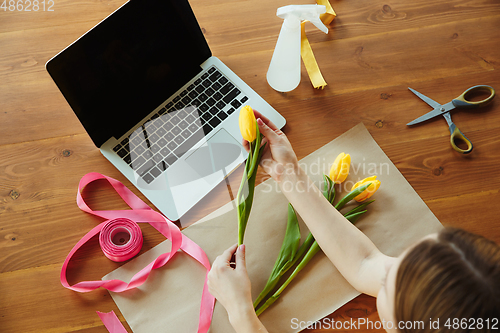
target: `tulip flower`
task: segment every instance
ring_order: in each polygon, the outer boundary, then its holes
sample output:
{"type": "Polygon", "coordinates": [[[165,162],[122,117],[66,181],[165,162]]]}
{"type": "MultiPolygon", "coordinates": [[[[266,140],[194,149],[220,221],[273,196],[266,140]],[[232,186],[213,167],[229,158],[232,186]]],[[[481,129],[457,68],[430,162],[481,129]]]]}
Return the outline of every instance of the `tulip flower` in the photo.
{"type": "Polygon", "coordinates": [[[354,198],[357,202],[360,202],[365,200],[369,198],[377,191],[381,184],[380,180],[376,180],[376,176],[372,176],[364,179],[354,184],[351,190],[351,191],[361,186],[365,185],[370,184],[364,191],[354,198]]]}
{"type": "Polygon", "coordinates": [[[250,106],[246,105],[246,106],[242,107],[239,114],[239,126],[243,139],[249,142],[254,142],[257,137],[257,129],[258,129],[255,116],[253,110],[250,106]]]}
{"type": "Polygon", "coordinates": [[[343,182],[347,177],[349,173],[350,163],[351,159],[349,154],[342,152],[336,158],[331,167],[329,176],[324,175],[325,189],[324,187],[323,194],[332,205],[335,198],[336,192],[335,188],[335,184],[339,184],[343,182]]]}
{"type": "Polygon", "coordinates": [[[334,183],[339,184],[343,182],[347,177],[349,173],[350,164],[351,160],[350,155],[342,152],[337,157],[333,163],[331,167],[330,174],[330,178],[334,183]]]}

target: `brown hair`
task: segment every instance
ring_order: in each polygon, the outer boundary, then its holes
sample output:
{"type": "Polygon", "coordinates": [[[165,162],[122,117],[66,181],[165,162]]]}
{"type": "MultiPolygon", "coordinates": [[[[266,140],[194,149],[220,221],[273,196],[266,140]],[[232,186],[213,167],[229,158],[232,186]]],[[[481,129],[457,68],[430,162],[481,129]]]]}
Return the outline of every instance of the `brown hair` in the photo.
{"type": "Polygon", "coordinates": [[[428,239],[423,241],[410,250],[403,259],[397,273],[396,283],[395,310],[395,318],[400,332],[468,332],[474,329],[483,332],[493,332],[496,323],[496,332],[500,327],[500,258],[500,245],[481,236],[475,235],[463,230],[451,228],[445,228],[438,235],[437,239],[428,239]],[[439,319],[439,325],[435,322],[439,319]]]}

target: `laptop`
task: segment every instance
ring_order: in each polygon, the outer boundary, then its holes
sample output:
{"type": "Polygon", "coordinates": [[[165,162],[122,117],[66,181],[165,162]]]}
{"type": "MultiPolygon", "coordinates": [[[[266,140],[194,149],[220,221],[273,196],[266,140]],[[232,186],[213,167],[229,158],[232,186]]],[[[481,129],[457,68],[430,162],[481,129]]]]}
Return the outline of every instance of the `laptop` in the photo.
{"type": "Polygon", "coordinates": [[[169,219],[178,220],[244,161],[247,155],[241,144],[242,140],[238,125],[239,109],[244,105],[249,105],[270,119],[280,128],[285,125],[285,119],[217,58],[213,56],[187,0],[130,0],[105,19],[47,62],[46,68],[96,146],[108,160],[154,204],[169,219]]]}

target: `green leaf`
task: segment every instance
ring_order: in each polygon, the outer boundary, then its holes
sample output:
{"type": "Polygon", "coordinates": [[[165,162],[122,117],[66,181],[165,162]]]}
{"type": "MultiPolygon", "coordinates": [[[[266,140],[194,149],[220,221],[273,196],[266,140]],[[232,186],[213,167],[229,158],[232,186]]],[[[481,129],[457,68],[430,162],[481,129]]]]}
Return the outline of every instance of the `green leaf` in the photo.
{"type": "Polygon", "coordinates": [[[328,201],[333,205],[335,198],[336,195],[335,184],[328,176],[326,176],[329,182],[330,190],[329,194],[328,201]]]}
{"type": "Polygon", "coordinates": [[[292,264],[293,267],[298,260],[298,259],[302,258],[303,255],[308,252],[310,248],[315,241],[314,237],[313,236],[310,232],[302,244],[299,248],[292,264]]]}
{"type": "Polygon", "coordinates": [[[358,212],[362,210],[367,206],[376,200],[370,200],[372,201],[368,201],[362,204],[361,204],[345,214],[343,215],[345,216],[358,212]]]}
{"type": "Polygon", "coordinates": [[[323,175],[324,182],[323,183],[323,188],[322,193],[327,200],[328,200],[332,205],[335,198],[335,183],[331,180],[329,176],[325,175],[323,175]]]}
{"type": "Polygon", "coordinates": [[[324,197],[328,200],[329,198],[329,183],[328,181],[329,177],[327,175],[323,175],[323,180],[324,178],[322,193],[324,197]]]}
{"type": "Polygon", "coordinates": [[[363,210],[365,211],[358,212],[351,214],[347,215],[347,214],[345,215],[346,219],[350,221],[351,223],[355,224],[362,215],[367,212],[367,210],[363,210]]]}
{"type": "Polygon", "coordinates": [[[335,207],[337,210],[341,210],[346,204],[360,194],[365,190],[371,185],[371,182],[370,182],[353,190],[349,193],[343,198],[339,201],[335,207]]]}
{"type": "Polygon", "coordinates": [[[257,309],[256,312],[257,316],[259,315],[272,304],[278,299],[281,294],[292,281],[314,256],[320,249],[320,247],[315,240],[311,246],[306,254],[299,264],[285,282],[281,286],[264,304],[264,305],[257,309]]]}
{"type": "Polygon", "coordinates": [[[319,245],[315,240],[305,255],[297,266],[292,274],[278,291],[281,292],[293,279],[308,263],[320,249],[319,245]]]}
{"type": "Polygon", "coordinates": [[[291,204],[288,204],[288,216],[287,225],[284,238],[280,252],[267,282],[264,288],[257,298],[254,303],[254,307],[257,307],[259,304],[274,288],[283,274],[291,267],[297,254],[297,250],[299,247],[301,235],[300,234],[300,230],[296,214],[291,204]]]}

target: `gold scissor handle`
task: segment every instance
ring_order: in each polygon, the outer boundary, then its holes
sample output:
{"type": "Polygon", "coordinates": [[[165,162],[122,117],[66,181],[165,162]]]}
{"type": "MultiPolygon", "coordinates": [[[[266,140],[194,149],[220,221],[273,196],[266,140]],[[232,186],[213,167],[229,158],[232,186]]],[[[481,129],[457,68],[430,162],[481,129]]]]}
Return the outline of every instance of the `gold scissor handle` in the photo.
{"type": "Polygon", "coordinates": [[[454,129],[450,128],[451,135],[450,137],[450,141],[451,145],[455,151],[456,151],[463,154],[467,154],[471,152],[473,148],[473,145],[469,139],[463,135],[463,134],[453,123],[452,127],[454,129]],[[458,145],[457,147],[457,142],[461,142],[459,141],[467,143],[467,149],[461,149],[458,145]]]}
{"type": "Polygon", "coordinates": [[[485,85],[478,85],[472,87],[468,89],[458,97],[452,100],[453,105],[457,108],[475,108],[488,103],[494,98],[495,94],[495,90],[491,86],[485,85]],[[474,102],[467,99],[467,96],[473,93],[482,92],[480,91],[488,92],[491,94],[483,100],[474,102]]]}

